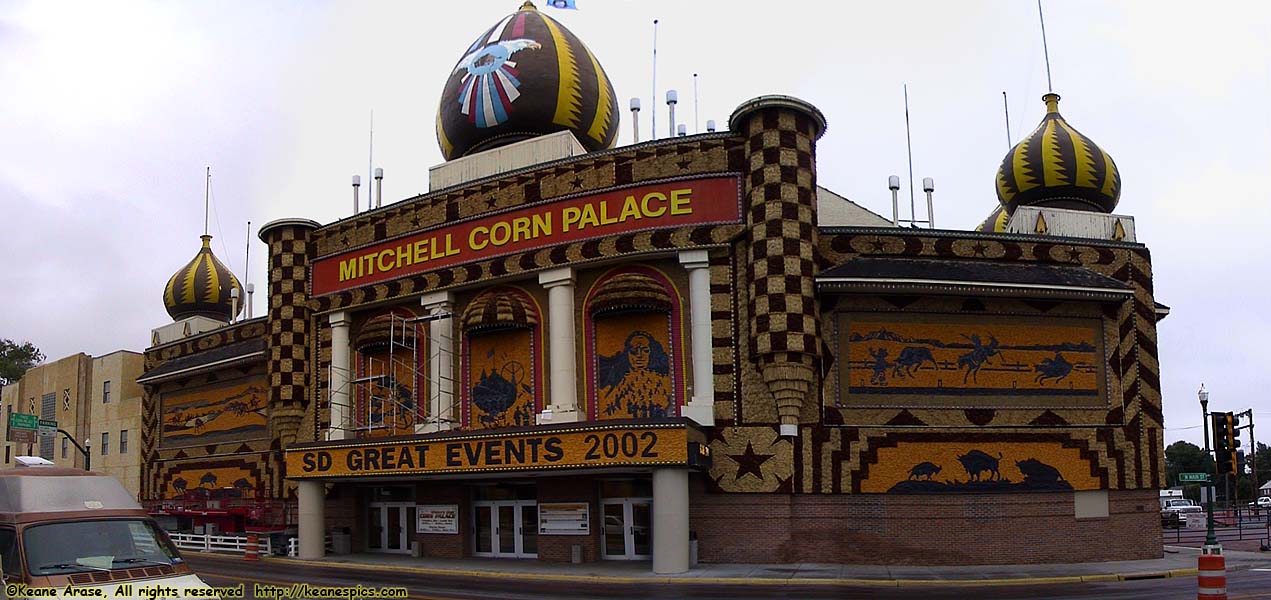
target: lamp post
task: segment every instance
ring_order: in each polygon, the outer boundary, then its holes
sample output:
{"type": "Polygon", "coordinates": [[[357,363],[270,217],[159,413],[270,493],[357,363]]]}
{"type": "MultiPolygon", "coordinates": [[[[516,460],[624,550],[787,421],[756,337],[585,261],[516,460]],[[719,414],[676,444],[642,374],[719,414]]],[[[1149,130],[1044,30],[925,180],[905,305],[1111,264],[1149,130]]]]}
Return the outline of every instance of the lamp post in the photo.
{"type": "MultiPolygon", "coordinates": [[[[1205,544],[1208,548],[1218,544],[1214,530],[1213,505],[1215,498],[1215,493],[1212,480],[1208,484],[1208,502],[1206,503],[1207,513],[1207,532],[1205,544]]],[[[1210,455],[1209,430],[1208,427],[1209,422],[1208,403],[1208,398],[1209,394],[1202,383],[1198,396],[1202,409],[1204,432],[1204,446],[1207,457],[1210,455]]]]}
{"type": "Polygon", "coordinates": [[[91,471],[91,438],[86,438],[83,451],[85,458],[85,471],[91,471]]]}

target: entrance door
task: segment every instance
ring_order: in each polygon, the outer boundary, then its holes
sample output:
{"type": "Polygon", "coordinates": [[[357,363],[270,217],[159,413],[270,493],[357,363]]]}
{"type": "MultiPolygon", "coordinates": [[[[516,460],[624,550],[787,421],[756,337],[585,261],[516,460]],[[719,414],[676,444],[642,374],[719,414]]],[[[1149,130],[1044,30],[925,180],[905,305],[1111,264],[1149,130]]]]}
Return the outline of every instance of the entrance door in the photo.
{"type": "Polygon", "coordinates": [[[368,514],[368,532],[367,547],[369,552],[410,553],[410,534],[414,531],[415,511],[415,503],[391,502],[370,503],[368,514]]]}
{"type": "Polygon", "coordinates": [[[604,550],[603,555],[604,559],[623,560],[638,560],[651,558],[652,531],[651,526],[651,498],[610,498],[602,500],[604,550]]]}
{"type": "Polygon", "coordinates": [[[537,502],[533,500],[509,500],[507,501],[483,501],[474,503],[474,555],[481,556],[512,558],[537,558],[538,517],[537,502]]]}

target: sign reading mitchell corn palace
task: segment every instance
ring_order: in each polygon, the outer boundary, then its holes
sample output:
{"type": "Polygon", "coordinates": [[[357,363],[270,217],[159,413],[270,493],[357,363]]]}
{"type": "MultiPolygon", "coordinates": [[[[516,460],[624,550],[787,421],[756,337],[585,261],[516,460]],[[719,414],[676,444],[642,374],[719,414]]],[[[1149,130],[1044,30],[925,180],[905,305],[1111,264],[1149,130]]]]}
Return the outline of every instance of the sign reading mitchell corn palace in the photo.
{"type": "Polygon", "coordinates": [[[424,556],[530,557],[567,562],[575,545],[586,560],[650,558],[659,573],[688,569],[689,535],[696,536],[700,560],[720,562],[817,562],[1002,563],[1146,558],[1161,553],[1154,499],[1164,477],[1155,322],[1168,311],[1153,300],[1149,254],[1132,236],[1132,218],[1113,215],[1122,182],[1110,157],[1064,121],[1051,94],[1043,124],[1010,152],[997,172],[997,206],[978,232],[902,229],[857,207],[858,218],[828,222],[847,201],[817,186],[816,142],[827,129],[820,110],[790,96],[764,96],[741,104],[722,131],[613,148],[618,119],[612,89],[594,57],[569,31],[528,4],[476,40],[443,92],[438,134],[446,158],[480,160],[486,150],[566,130],[589,152],[498,172],[325,225],[301,219],[275,220],[259,232],[270,249],[269,313],[264,325],[271,431],[283,433],[278,467],[297,488],[302,557],[321,556],[327,524],[349,528],[353,551],[409,552],[413,543],[424,556]],[[459,515],[453,534],[413,527],[415,508],[424,506],[459,515]],[[577,533],[539,525],[538,503],[570,505],[577,533]],[[1042,235],[1073,221],[1072,214],[1110,223],[1107,235],[1042,235]],[[514,84],[517,95],[481,94],[482,86],[514,84]],[[514,53],[516,82],[498,75],[514,53]]]}

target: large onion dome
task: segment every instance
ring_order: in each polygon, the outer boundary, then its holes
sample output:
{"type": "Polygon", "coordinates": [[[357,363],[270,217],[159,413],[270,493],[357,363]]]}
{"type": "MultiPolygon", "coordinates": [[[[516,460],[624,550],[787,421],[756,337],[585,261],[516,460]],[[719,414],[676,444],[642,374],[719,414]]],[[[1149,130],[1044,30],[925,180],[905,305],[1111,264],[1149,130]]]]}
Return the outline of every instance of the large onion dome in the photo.
{"type": "Polygon", "coordinates": [[[229,321],[242,307],[244,298],[241,285],[231,271],[214,256],[210,247],[211,235],[202,235],[202,248],[192,260],[172,275],[165,288],[163,300],[168,313],[175,321],[193,316],[202,316],[222,321],[229,321]],[[239,299],[238,311],[234,311],[231,295],[231,289],[238,289],[239,299]]]}
{"type": "Polygon", "coordinates": [[[444,157],[448,160],[538,136],[568,129],[589,152],[612,147],[616,140],[619,116],[612,85],[596,57],[571,31],[539,11],[528,1],[516,12],[506,17],[478,37],[458,61],[444,87],[437,117],[437,136],[444,157]]]}
{"type": "Polygon", "coordinates": [[[1111,213],[1117,205],[1121,191],[1121,182],[1118,170],[1111,157],[1091,140],[1074,129],[1059,113],[1057,107],[1060,97],[1050,92],[1043,97],[1048,112],[1035,130],[1007,153],[997,173],[997,197],[1011,214],[1017,206],[1040,206],[1111,213]]]}
{"type": "Polygon", "coordinates": [[[989,233],[1002,233],[1006,231],[1006,226],[1010,219],[1011,213],[1007,211],[1006,207],[998,205],[986,219],[975,228],[975,231],[989,233]]]}

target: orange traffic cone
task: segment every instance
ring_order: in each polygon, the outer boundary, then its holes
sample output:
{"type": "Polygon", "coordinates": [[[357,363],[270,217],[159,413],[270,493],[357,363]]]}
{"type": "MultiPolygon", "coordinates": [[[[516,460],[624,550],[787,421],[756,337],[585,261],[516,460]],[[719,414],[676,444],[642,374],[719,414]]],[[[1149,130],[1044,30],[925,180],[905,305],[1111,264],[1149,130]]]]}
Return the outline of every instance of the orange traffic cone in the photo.
{"type": "Polygon", "coordinates": [[[1221,552],[1221,546],[1205,546],[1198,560],[1198,600],[1227,600],[1225,569],[1225,559],[1221,552]]]}
{"type": "Polygon", "coordinates": [[[244,560],[249,561],[259,561],[259,546],[258,533],[247,533],[246,546],[244,560]]]}

